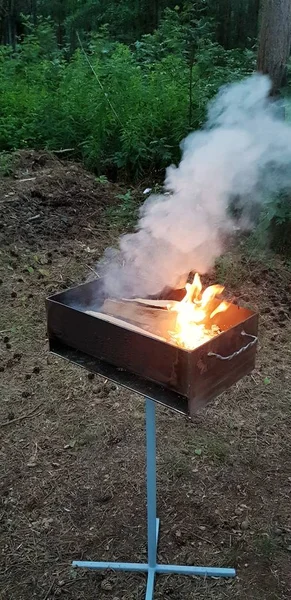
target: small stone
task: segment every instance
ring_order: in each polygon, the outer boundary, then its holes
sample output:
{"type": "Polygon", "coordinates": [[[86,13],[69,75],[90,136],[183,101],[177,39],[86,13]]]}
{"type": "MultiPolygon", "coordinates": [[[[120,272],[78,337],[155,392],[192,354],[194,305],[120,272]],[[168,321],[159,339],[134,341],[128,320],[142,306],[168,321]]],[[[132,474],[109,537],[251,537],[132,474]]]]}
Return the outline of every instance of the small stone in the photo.
{"type": "Polygon", "coordinates": [[[105,591],[112,591],[113,587],[112,583],[109,580],[105,579],[101,582],[101,589],[105,591]]]}
{"type": "Polygon", "coordinates": [[[242,530],[247,530],[249,527],[249,522],[246,518],[243,522],[242,520],[241,527],[242,530]]]}
{"type": "Polygon", "coordinates": [[[101,497],[98,498],[98,502],[102,504],[106,504],[107,503],[111,500],[112,500],[112,494],[106,493],[103,494],[99,496],[101,497]]]}
{"type": "Polygon", "coordinates": [[[97,387],[92,388],[92,391],[93,393],[99,395],[102,390],[101,386],[97,386],[97,387]]]}
{"type": "Polygon", "coordinates": [[[106,387],[104,387],[104,388],[100,390],[100,394],[101,393],[103,397],[105,397],[109,396],[110,392],[110,390],[106,387]]]}
{"type": "Polygon", "coordinates": [[[51,517],[44,517],[42,520],[42,525],[44,529],[48,529],[50,525],[54,522],[54,519],[51,517]]]}

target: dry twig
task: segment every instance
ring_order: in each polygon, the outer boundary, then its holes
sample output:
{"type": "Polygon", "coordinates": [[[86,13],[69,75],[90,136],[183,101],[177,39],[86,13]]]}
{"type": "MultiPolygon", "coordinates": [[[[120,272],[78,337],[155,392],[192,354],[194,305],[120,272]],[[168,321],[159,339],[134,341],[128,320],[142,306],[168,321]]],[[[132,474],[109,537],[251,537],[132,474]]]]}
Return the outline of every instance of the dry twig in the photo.
{"type": "Polygon", "coordinates": [[[100,275],[89,265],[87,265],[85,266],[95,274],[97,278],[100,278],[100,275]]]}
{"type": "Polygon", "coordinates": [[[34,413],[43,405],[43,401],[34,408],[34,409],[29,412],[25,414],[15,418],[11,420],[6,421],[2,423],[0,423],[0,427],[5,427],[3,426],[14,424],[14,423],[24,419],[29,418],[33,416],[38,416],[34,413]]]}

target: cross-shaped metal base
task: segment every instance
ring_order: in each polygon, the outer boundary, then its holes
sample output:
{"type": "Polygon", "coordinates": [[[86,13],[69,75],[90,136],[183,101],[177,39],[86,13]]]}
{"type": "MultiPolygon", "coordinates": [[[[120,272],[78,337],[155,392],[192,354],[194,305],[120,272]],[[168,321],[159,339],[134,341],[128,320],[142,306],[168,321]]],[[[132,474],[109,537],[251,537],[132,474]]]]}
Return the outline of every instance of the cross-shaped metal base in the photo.
{"type": "Polygon", "coordinates": [[[83,561],[73,561],[72,566],[77,567],[91,569],[108,570],[106,569],[136,572],[143,572],[147,573],[147,584],[145,600],[153,600],[154,596],[154,587],[156,574],[171,574],[190,575],[206,577],[234,577],[236,573],[234,569],[230,568],[223,568],[175,565],[157,564],[157,550],[159,530],[159,519],[156,518],[156,443],[155,402],[146,398],[146,441],[147,463],[146,467],[147,473],[147,523],[148,545],[148,563],[129,563],[107,562],[83,561]]]}

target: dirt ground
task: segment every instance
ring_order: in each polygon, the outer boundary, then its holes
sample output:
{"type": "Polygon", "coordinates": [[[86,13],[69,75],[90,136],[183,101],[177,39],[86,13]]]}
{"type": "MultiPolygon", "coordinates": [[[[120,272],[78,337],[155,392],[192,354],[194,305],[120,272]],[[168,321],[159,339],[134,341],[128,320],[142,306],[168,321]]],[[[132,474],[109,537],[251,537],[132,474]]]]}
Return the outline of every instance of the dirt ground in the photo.
{"type": "MultiPolygon", "coordinates": [[[[144,403],[141,398],[49,355],[45,319],[45,298],[53,292],[82,281],[87,277],[105,247],[114,240],[114,232],[108,226],[106,207],[114,204],[120,190],[117,185],[101,183],[77,165],[63,162],[44,153],[25,152],[16,156],[12,173],[0,181],[0,287],[1,301],[0,334],[0,446],[1,600],[52,600],[56,598],[71,600],[138,600],[144,598],[145,580],[143,575],[86,572],[71,569],[73,559],[144,561],[146,557],[144,458],[144,403]]],[[[291,361],[291,272],[278,261],[267,266],[248,260],[229,257],[220,267],[220,277],[225,278],[230,292],[260,312],[260,344],[256,370],[212,403],[191,422],[165,409],[158,408],[158,511],[161,518],[160,561],[237,567],[237,578],[227,581],[169,576],[158,576],[155,598],[162,600],[246,600],[286,600],[291,598],[291,361]]]]}

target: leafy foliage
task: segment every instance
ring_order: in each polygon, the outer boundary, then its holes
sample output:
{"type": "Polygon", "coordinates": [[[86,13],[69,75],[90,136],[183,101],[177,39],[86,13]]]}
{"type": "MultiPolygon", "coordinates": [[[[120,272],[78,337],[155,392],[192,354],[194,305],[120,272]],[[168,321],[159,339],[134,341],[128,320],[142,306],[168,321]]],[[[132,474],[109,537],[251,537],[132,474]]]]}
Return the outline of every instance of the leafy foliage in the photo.
{"type": "Polygon", "coordinates": [[[206,103],[221,84],[240,77],[252,69],[254,58],[251,51],[226,50],[211,39],[213,34],[204,35],[203,23],[194,26],[177,10],[167,10],[159,28],[154,33],[144,35],[134,47],[112,40],[106,27],[91,35],[84,51],[83,45],[69,55],[66,47],[60,49],[55,36],[54,26],[50,18],[42,19],[35,28],[27,18],[24,22],[27,34],[15,50],[7,46],[0,46],[0,82],[2,93],[0,99],[0,150],[7,151],[25,147],[45,147],[52,150],[72,147],[75,157],[82,158],[87,166],[99,173],[120,172],[131,177],[154,170],[162,169],[171,162],[179,159],[179,143],[191,129],[200,126],[204,118],[206,103]]]}

